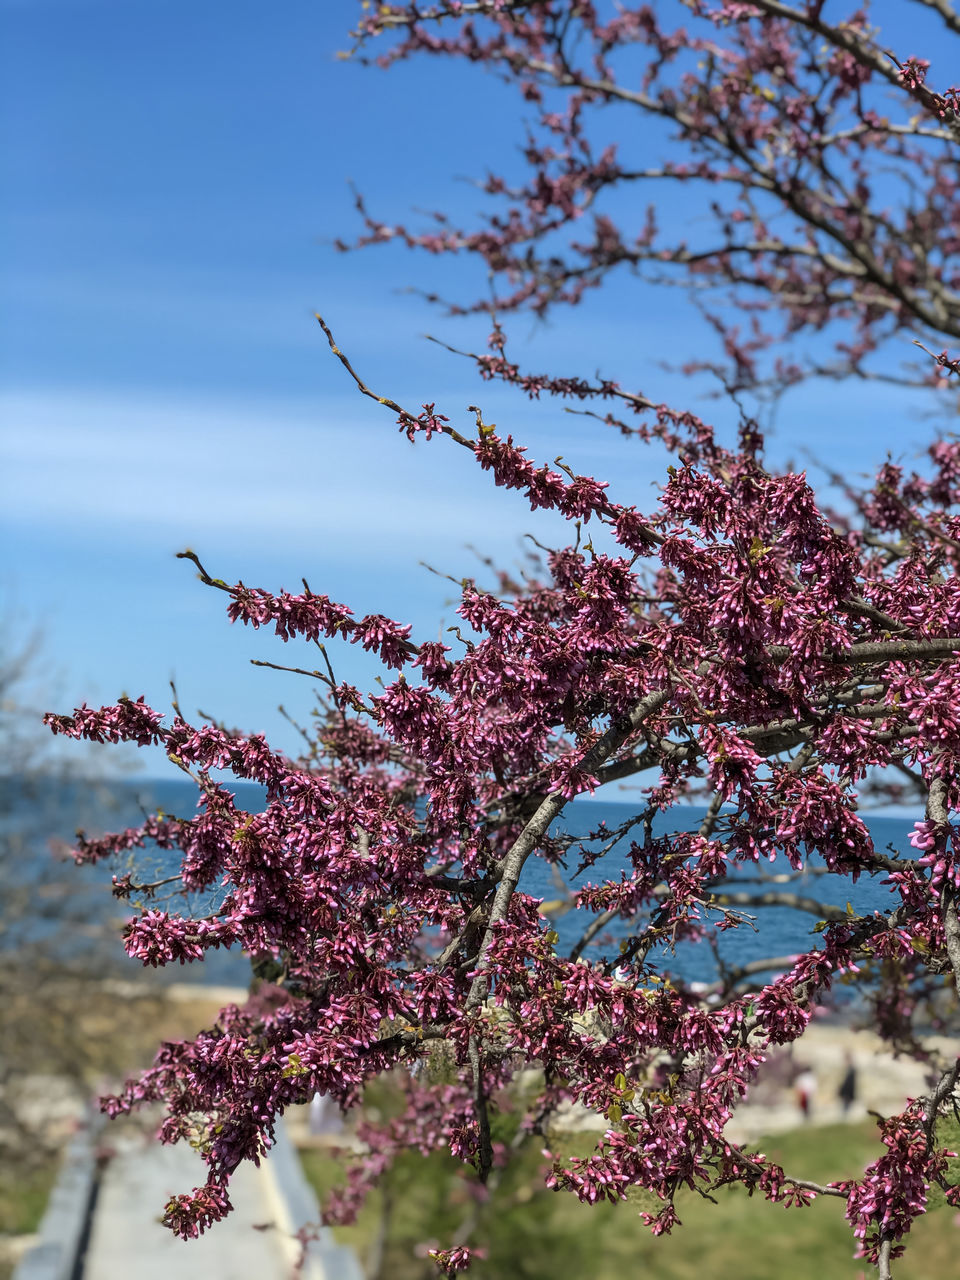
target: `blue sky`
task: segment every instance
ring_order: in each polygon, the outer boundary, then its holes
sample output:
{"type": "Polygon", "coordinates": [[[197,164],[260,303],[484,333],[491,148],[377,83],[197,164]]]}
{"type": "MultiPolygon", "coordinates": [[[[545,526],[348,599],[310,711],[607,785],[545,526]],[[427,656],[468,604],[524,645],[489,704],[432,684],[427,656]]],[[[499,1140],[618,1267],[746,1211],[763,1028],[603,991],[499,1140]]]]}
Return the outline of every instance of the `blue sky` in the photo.
{"type": "MultiPolygon", "coordinates": [[[[399,222],[418,208],[474,211],[481,198],[462,178],[506,165],[520,136],[517,101],[491,78],[467,68],[418,63],[384,74],[335,59],[358,7],[353,0],[214,3],[174,0],[0,0],[0,127],[6,190],[0,228],[4,280],[0,413],[3,429],[0,590],[7,648],[36,627],[44,636],[40,681],[56,709],[113,700],[122,692],[165,706],[174,675],[187,713],[199,708],[292,747],[278,702],[302,718],[310,708],[307,682],[250,667],[249,657],[301,664],[307,651],[227,625],[220,596],[201,587],[173,553],[190,545],[215,575],[264,587],[298,589],[300,578],[360,612],[379,611],[413,623],[415,637],[433,638],[452,621],[451,585],[420,567],[422,560],[456,576],[475,571],[469,543],[509,564],[521,554],[524,531],[550,542],[559,525],[492,487],[465,454],[442,440],[410,446],[384,411],[355,395],[311,318],[320,309],[368,382],[407,405],[431,401],[456,419],[474,401],[545,461],[561,452],[574,467],[608,478],[617,497],[651,505],[662,459],[557,410],[478,384],[469,365],[422,340],[428,330],[463,346],[482,343],[485,323],[448,321],[403,288],[412,284],[467,296],[481,283],[474,267],[413,257],[396,248],[341,256],[331,243],[358,230],[348,182],[354,179],[376,213],[399,222]]],[[[696,389],[658,364],[687,358],[707,339],[673,291],[641,295],[623,281],[546,327],[515,320],[513,349],[528,365],[589,374],[599,369],[658,398],[687,403],[696,389]]],[[[776,453],[795,456],[802,445],[852,472],[909,447],[916,432],[904,396],[817,385],[795,393],[780,415],[776,453]]],[[[338,676],[365,683],[373,673],[353,648],[333,652],[338,676]]]]}

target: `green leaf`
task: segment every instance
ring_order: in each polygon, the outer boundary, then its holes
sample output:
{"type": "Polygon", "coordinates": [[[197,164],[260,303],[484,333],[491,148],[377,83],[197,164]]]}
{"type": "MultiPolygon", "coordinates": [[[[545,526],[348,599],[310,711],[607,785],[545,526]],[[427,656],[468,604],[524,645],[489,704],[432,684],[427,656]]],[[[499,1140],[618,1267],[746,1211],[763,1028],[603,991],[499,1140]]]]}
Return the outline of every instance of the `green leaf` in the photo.
{"type": "Polygon", "coordinates": [[[297,1077],[308,1074],[307,1070],[303,1065],[298,1055],[294,1053],[289,1055],[286,1066],[281,1074],[284,1079],[297,1077]]]}

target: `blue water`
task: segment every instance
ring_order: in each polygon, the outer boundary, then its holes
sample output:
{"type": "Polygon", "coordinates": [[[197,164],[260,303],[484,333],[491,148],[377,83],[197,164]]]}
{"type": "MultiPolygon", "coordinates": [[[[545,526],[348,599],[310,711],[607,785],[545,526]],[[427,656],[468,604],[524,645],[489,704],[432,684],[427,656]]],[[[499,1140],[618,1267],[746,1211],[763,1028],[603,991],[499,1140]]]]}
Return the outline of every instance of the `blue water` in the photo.
{"type": "MultiPolygon", "coordinates": [[[[808,871],[796,877],[786,858],[737,866],[723,885],[731,890],[752,893],[782,890],[844,909],[848,901],[858,914],[891,911],[900,901],[883,882],[887,876],[861,876],[856,884],[847,876],[814,874],[823,862],[814,855],[808,871]],[[757,876],[791,876],[787,883],[751,883],[757,876]]],[[[820,943],[813,928],[819,917],[791,907],[735,908],[754,917],[752,928],[748,923],[722,933],[712,932],[721,961],[730,966],[803,952],[820,943]]],[[[709,941],[681,942],[674,952],[662,946],[649,955],[661,972],[669,972],[690,981],[710,981],[717,976],[717,962],[709,941]]],[[[568,806],[556,827],[582,839],[603,822],[613,831],[637,811],[637,806],[619,803],[582,801],[568,806]]],[[[635,828],[601,861],[574,877],[579,861],[576,845],[568,854],[569,882],[573,887],[619,880],[622,871],[633,871],[625,853],[631,840],[642,841],[642,829],[635,828]]],[[[906,858],[917,854],[908,841],[916,819],[863,815],[878,851],[894,850],[906,858]]],[[[653,835],[658,836],[671,832],[696,832],[706,813],[704,807],[678,807],[653,821],[653,835]]],[[[529,861],[520,887],[549,902],[560,896],[556,877],[542,860],[529,861]]],[[[621,939],[629,937],[634,926],[617,918],[583,954],[592,959],[616,959],[621,939]]],[[[569,952],[595,914],[578,910],[558,917],[553,925],[559,936],[558,950],[569,952]]]]}
{"type": "MultiPolygon", "coordinates": [[[[80,868],[52,861],[51,844],[70,843],[79,825],[92,835],[140,824],[145,813],[159,810],[185,818],[194,812],[196,791],[188,781],[121,782],[96,789],[70,784],[49,788],[42,816],[30,805],[31,829],[28,858],[18,875],[59,879],[88,917],[112,923],[117,937],[129,905],[114,899],[109,890],[111,874],[129,869],[129,864],[80,868]]],[[[752,910],[759,932],[745,925],[717,936],[716,944],[724,963],[732,965],[805,951],[817,943],[814,915],[779,906],[752,910]]],[[[565,868],[553,868],[537,857],[527,861],[520,889],[551,904],[562,898],[567,887],[620,879],[621,871],[631,870],[625,854],[631,839],[641,839],[636,828],[600,862],[573,877],[582,857],[577,844],[568,851],[565,868]]],[[[845,877],[806,874],[786,884],[739,885],[744,892],[780,888],[842,907],[849,901],[857,912],[888,911],[897,903],[880,877],[863,877],[855,884],[845,877]]],[[[214,952],[201,964],[171,967],[155,976],[165,980],[247,985],[250,966],[241,954],[214,952]]],[[[581,840],[604,821],[613,830],[637,810],[634,805],[596,801],[579,801],[569,805],[552,831],[565,831],[581,840]]],[[[662,948],[649,956],[661,969],[690,980],[710,981],[717,971],[714,953],[707,941],[681,943],[673,953],[662,948]]],[[[867,822],[879,850],[891,847],[905,856],[914,856],[909,840],[913,819],[867,816],[867,822]]],[[[568,953],[592,919],[592,913],[569,911],[551,916],[561,953],[568,953]]],[[[591,959],[615,959],[632,924],[616,919],[599,935],[584,954],[591,959]]],[[[0,832],[16,826],[28,808],[13,779],[0,779],[0,832]]],[[[705,810],[689,807],[675,809],[654,824],[654,834],[697,830],[705,810]]],[[[158,871],[171,873],[170,855],[147,850],[136,852],[143,879],[158,871]]],[[[234,783],[238,804],[252,812],[263,809],[263,790],[253,784],[234,783]]],[[[791,872],[785,860],[737,869],[728,886],[741,877],[791,872]]],[[[110,965],[132,977],[140,971],[123,954],[118,940],[110,955],[110,965]]],[[[71,945],[69,920],[56,932],[57,941],[71,945]]],[[[37,925],[38,935],[54,936],[49,921],[37,925]]],[[[175,899],[170,909],[183,910],[183,899],[175,899]]],[[[203,908],[203,898],[192,905],[203,908]]]]}

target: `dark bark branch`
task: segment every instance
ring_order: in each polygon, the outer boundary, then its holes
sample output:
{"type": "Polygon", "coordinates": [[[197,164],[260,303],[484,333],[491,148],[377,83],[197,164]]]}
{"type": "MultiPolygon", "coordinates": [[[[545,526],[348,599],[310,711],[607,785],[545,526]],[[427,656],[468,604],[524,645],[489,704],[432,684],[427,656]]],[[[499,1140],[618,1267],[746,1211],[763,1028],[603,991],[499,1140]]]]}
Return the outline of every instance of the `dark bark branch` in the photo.
{"type": "MultiPolygon", "coordinates": [[[[949,884],[943,891],[941,897],[941,906],[946,949],[958,995],[960,997],[960,924],[957,913],[955,892],[949,884]]],[[[926,818],[943,831],[949,826],[948,783],[943,774],[937,774],[930,783],[926,807],[926,818]]]]}
{"type": "MultiPolygon", "coordinates": [[[[867,665],[878,662],[921,660],[934,660],[949,656],[960,650],[960,638],[952,637],[913,641],[892,640],[888,641],[855,643],[846,652],[829,655],[828,660],[845,665],[867,665]]],[[[792,654],[787,646],[769,646],[765,651],[766,655],[774,661],[785,662],[792,654]]]]}
{"type": "Polygon", "coordinates": [[[825,903],[810,897],[785,891],[774,890],[757,894],[742,892],[731,892],[724,890],[714,895],[713,901],[722,906],[755,907],[784,907],[809,913],[820,919],[838,921],[849,918],[845,910],[832,904],[825,903]]]}
{"type": "Polygon", "coordinates": [[[879,1280],[892,1280],[892,1274],[890,1268],[890,1257],[892,1242],[890,1238],[884,1237],[880,1245],[877,1264],[879,1280]]]}
{"type": "Polygon", "coordinates": [[[590,942],[605,926],[613,921],[620,914],[619,907],[606,910],[596,917],[584,931],[581,937],[572,949],[569,957],[571,961],[576,961],[590,942]]]}
{"type": "Polygon", "coordinates": [[[960,921],[958,917],[955,893],[945,894],[944,909],[944,921],[945,943],[948,956],[954,977],[954,981],[958,996],[960,998],[960,921]]]}
{"type": "Polygon", "coordinates": [[[486,1185],[493,1163],[493,1152],[486,1092],[480,1047],[476,1036],[470,1036],[468,1052],[473,1081],[473,1098],[478,1127],[477,1169],[480,1182],[486,1185]]]}
{"type": "Polygon", "coordinates": [[[762,973],[778,970],[789,970],[795,962],[795,955],[786,955],[751,961],[735,968],[727,969],[723,980],[712,985],[711,990],[719,990],[725,986],[730,987],[746,978],[762,973]]]}
{"type": "MultiPolygon", "coordinates": [[[[528,857],[542,841],[554,819],[561,813],[570,797],[554,793],[544,799],[498,867],[500,880],[491,905],[490,916],[478,956],[478,970],[466,1002],[467,1010],[476,1008],[483,1000],[487,984],[485,962],[496,924],[505,917],[523,867],[528,857]]],[[[583,772],[595,777],[602,763],[626,742],[650,716],[660,710],[672,692],[672,687],[668,686],[650,694],[635,705],[624,719],[611,726],[601,738],[584,755],[581,762],[583,772]]]]}

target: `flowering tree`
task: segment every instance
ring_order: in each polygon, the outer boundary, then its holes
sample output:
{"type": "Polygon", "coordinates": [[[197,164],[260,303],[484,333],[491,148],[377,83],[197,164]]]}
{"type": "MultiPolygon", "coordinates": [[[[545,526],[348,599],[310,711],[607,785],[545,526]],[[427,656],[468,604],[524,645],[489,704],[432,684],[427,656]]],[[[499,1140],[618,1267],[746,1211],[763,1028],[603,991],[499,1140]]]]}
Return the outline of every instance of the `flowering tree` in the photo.
{"type": "MultiPolygon", "coordinates": [[[[465,448],[495,482],[572,523],[572,545],[545,553],[538,573],[491,590],[463,581],[455,645],[413,641],[409,628],[377,614],[363,617],[311,589],[279,594],[218,580],[189,552],[203,583],[225,594],[229,618],[320,649],[320,668],[292,667],[325,686],[325,714],[299,760],[217,726],[166,720],[141,700],[47,717],[53,731],[77,738],[157,744],[198,784],[198,812],[78,845],[81,863],[150,843],[178,854],[182,891],[220,890],[211,913],[145,908],[127,925],[127,952],[148,966],[196,960],[213,947],[241,948],[270,979],[193,1042],[163,1046],[152,1069],[104,1104],[113,1114],[152,1100],[165,1103],[162,1141],[195,1140],[209,1165],[207,1185],[170,1201],[165,1220],[186,1237],[226,1215],[230,1173],[269,1148],[276,1115],[318,1091],[353,1109],[369,1080],[398,1068],[407,1110],[387,1124],[362,1129],[370,1151],[326,1209],[331,1220],[348,1218],[399,1149],[447,1147],[486,1184],[510,1154],[491,1139],[491,1114],[501,1106],[523,1107],[516,1142],[542,1134],[559,1105],[573,1099],[610,1120],[594,1154],[549,1166],[547,1184],[591,1202],[642,1187],[661,1203],[647,1218],[655,1234],[672,1229],[677,1191],[736,1182],[790,1207],[823,1195],[841,1198],[863,1254],[886,1277],[934,1183],[958,1206],[937,1121],[956,1096],[960,1062],[934,1061],[936,1085],[880,1128],[886,1152],[854,1180],[815,1185],[723,1132],[772,1047],[796,1041],[839,977],[853,975],[891,1046],[927,1056],[913,1017],[933,993],[960,992],[960,719],[959,443],[938,437],[914,474],[890,463],[839,514],[822,511],[805,476],[768,467],[759,428],[747,417],[729,446],[701,419],[605,381],[527,375],[508,359],[499,321],[478,371],[526,389],[616,406],[623,432],[663,442],[675,455],[654,510],[641,512],[593,478],[539,464],[481,415],[457,427],[433,405],[408,409],[366,385],[320,319],[331,348],[360,392],[387,407],[407,439],[465,448]],[[725,968],[706,992],[670,972],[675,946],[741,926],[740,907],[810,909],[819,920],[808,953],[725,968]],[[752,893],[723,892],[725,879],[777,856],[835,877],[878,877],[889,891],[888,910],[860,915],[766,886],[752,893]],[[880,769],[927,805],[908,859],[877,849],[858,809],[858,793],[880,769]],[[574,797],[637,774],[649,785],[629,821],[581,840],[558,833],[555,821],[574,797]],[[590,923],[566,951],[528,888],[534,859],[568,871],[595,865],[596,881],[567,894],[590,923]],[[338,680],[326,642],[361,644],[390,674],[376,697],[338,680]],[[263,813],[241,811],[222,771],[266,787],[263,813]],[[703,794],[707,817],[689,830],[682,805],[703,794]],[[625,872],[605,876],[603,857],[626,847],[625,872]],[[533,1066],[540,1086],[520,1095],[510,1081],[533,1066]]],[[[812,372],[944,381],[960,369],[949,351],[900,374],[878,348],[958,336],[956,92],[929,89],[924,61],[888,54],[863,13],[828,23],[820,3],[685,4],[691,31],[666,27],[663,5],[612,9],[550,0],[445,0],[433,5],[386,5],[360,21],[358,55],[383,36],[386,62],[424,52],[494,65],[540,113],[527,183],[486,182],[508,207],[481,230],[414,233],[369,220],[369,239],[398,238],[436,252],[477,252],[504,286],[496,312],[573,302],[620,264],[681,280],[709,299],[737,388],[776,389],[812,372]],[[707,184],[718,237],[702,248],[669,241],[649,213],[640,230],[618,230],[598,202],[634,182],[707,184]],[[634,167],[594,142],[585,117],[617,102],[667,121],[690,158],[634,167]],[[776,357],[777,324],[789,334],[827,330],[832,356],[776,357]],[[746,340],[731,326],[731,301],[751,316],[746,340]],[[590,211],[594,228],[580,242],[563,236],[590,211]]],[[[470,1264],[471,1242],[460,1239],[436,1256],[448,1273],[470,1264]]],[[[954,34],[960,23],[947,0],[919,0],[954,34]]],[[[151,891],[125,876],[115,892],[151,891]]]]}
{"type": "MultiPolygon", "coordinates": [[[[495,286],[481,301],[452,310],[531,310],[540,316],[559,304],[574,304],[614,272],[628,270],[649,283],[682,285],[723,339],[732,385],[781,387],[812,373],[937,383],[946,373],[942,363],[902,368],[905,335],[923,342],[960,337],[956,146],[960,133],[958,89],[930,87],[928,60],[889,52],[866,7],[828,19],[842,4],[674,0],[643,6],[533,0],[442,0],[429,4],[381,5],[359,25],[355,54],[363,56],[374,36],[397,35],[377,60],[383,67],[421,54],[481,63],[516,85],[529,123],[521,175],[490,174],[480,185],[493,199],[492,213],[476,228],[453,227],[442,213],[425,232],[385,223],[366,213],[365,244],[397,240],[433,254],[477,255],[495,286]],[[828,339],[806,354],[780,350],[784,337],[825,332],[828,339]],[[873,357],[897,336],[895,364],[873,357]]],[[[960,19],[948,0],[911,0],[943,25],[937,36],[955,56],[960,19]]],[[[649,410],[645,397],[565,379],[561,390],[578,396],[601,395],[649,410]]],[[[534,389],[538,382],[505,364],[495,343],[481,370],[534,389]]]]}

